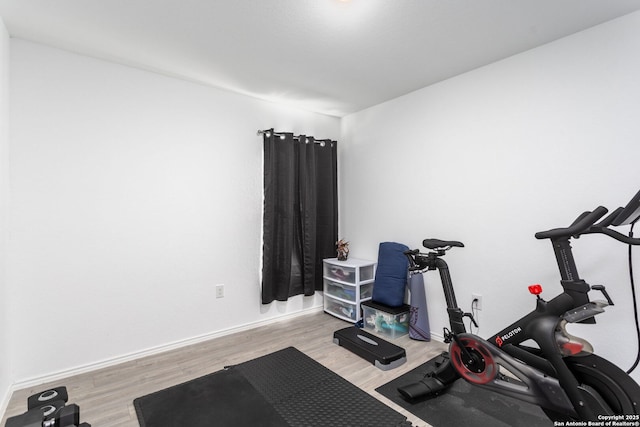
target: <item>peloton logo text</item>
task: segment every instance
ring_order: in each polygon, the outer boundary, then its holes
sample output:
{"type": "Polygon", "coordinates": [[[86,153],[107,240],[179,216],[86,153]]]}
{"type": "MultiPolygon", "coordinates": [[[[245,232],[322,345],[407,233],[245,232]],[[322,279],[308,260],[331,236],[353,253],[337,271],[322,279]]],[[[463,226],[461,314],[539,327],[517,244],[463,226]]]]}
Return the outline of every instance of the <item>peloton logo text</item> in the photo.
{"type": "Polygon", "coordinates": [[[504,341],[509,339],[511,338],[522,331],[521,327],[516,327],[516,328],[512,330],[506,334],[501,336],[498,336],[495,340],[498,347],[501,347],[504,341]]]}

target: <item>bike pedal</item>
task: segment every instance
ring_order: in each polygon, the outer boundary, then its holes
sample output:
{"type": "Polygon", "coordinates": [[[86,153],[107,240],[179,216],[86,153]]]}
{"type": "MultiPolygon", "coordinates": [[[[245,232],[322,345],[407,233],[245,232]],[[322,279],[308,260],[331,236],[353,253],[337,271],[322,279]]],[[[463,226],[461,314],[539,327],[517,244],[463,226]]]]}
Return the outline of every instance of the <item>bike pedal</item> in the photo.
{"type": "Polygon", "coordinates": [[[452,342],[454,338],[454,335],[447,327],[443,328],[443,337],[444,343],[446,343],[448,344],[452,342]]]}

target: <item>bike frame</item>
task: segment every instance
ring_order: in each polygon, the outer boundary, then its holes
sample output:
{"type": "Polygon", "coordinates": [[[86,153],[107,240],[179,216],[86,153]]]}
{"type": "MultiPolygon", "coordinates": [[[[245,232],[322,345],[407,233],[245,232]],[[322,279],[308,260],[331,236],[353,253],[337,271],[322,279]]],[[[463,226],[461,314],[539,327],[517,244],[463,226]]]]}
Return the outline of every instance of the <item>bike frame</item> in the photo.
{"type": "Polygon", "coordinates": [[[640,239],[625,236],[608,227],[633,224],[640,219],[640,190],[624,208],[620,207],[596,225],[608,210],[601,206],[583,213],[569,226],[536,233],[537,239],[550,239],[561,276],[562,293],[548,301],[541,298],[539,285],[530,287],[530,291],[537,296],[536,309],[486,340],[476,335],[467,333],[463,319],[469,316],[474,324],[473,314],[463,312],[458,306],[448,267],[442,256],[453,246],[463,247],[463,243],[426,238],[422,245],[433,251],[422,255],[416,250],[404,253],[409,257],[411,271],[439,270],[444,291],[451,330],[445,330],[445,342],[451,343],[447,361],[422,381],[398,389],[407,398],[439,392],[461,377],[467,381],[503,394],[538,405],[542,408],[586,420],[593,420],[598,415],[594,411],[607,411],[608,405],[593,387],[580,383],[565,361],[565,356],[570,356],[573,364],[581,358],[586,362],[596,357],[590,344],[582,339],[570,336],[565,329],[567,323],[595,323],[594,316],[604,311],[603,307],[614,304],[603,286],[591,286],[579,277],[570,243],[571,238],[586,234],[600,233],[630,245],[640,245],[640,239]],[[592,290],[599,290],[608,301],[590,301],[588,294],[592,290]],[[520,382],[515,382],[499,372],[501,366],[517,377],[520,382]],[[534,341],[538,348],[523,345],[528,340],[534,341]]]}
{"type": "Polygon", "coordinates": [[[465,316],[472,317],[458,307],[448,265],[441,257],[445,251],[427,253],[427,269],[439,271],[447,305],[447,309],[451,330],[450,340],[455,340],[459,344],[475,346],[482,353],[482,357],[497,365],[501,365],[519,379],[525,386],[517,384],[502,376],[494,376],[490,379],[484,378],[464,378],[467,380],[485,388],[562,413],[577,415],[584,419],[595,419],[589,408],[579,403],[581,399],[579,383],[564,362],[556,340],[556,333],[564,320],[595,323],[594,315],[603,311],[601,307],[608,304],[590,302],[587,294],[591,288],[585,281],[579,278],[568,237],[551,239],[561,275],[561,282],[564,292],[549,301],[537,298],[536,309],[486,340],[467,332],[463,320],[465,316]],[[540,349],[520,345],[530,339],[536,342],[540,349]],[[580,316],[571,317],[574,312],[580,316]],[[576,412],[575,408],[582,408],[576,412]]]}

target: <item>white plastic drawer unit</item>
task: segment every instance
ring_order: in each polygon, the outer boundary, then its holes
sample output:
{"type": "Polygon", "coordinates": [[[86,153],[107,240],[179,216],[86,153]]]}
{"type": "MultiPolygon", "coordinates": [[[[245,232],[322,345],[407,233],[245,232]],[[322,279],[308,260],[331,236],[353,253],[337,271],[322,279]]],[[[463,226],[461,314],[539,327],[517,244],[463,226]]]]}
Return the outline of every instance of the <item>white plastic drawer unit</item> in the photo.
{"type": "Polygon", "coordinates": [[[355,304],[350,304],[330,297],[326,298],[325,296],[324,305],[324,311],[335,316],[349,321],[356,322],[359,315],[355,304]]]}
{"type": "Polygon", "coordinates": [[[359,289],[360,295],[360,299],[363,300],[371,298],[373,287],[373,282],[360,285],[358,290],[358,286],[349,284],[341,283],[325,278],[324,281],[324,291],[325,295],[336,298],[348,301],[355,302],[357,299],[359,289]]]}
{"type": "Polygon", "coordinates": [[[374,278],[375,270],[375,262],[355,259],[351,260],[341,261],[333,258],[324,260],[324,266],[323,277],[345,283],[355,284],[375,279],[374,278]]]}
{"type": "Polygon", "coordinates": [[[352,258],[345,261],[340,261],[335,258],[325,259],[323,264],[324,296],[324,311],[349,322],[358,322],[362,317],[360,303],[371,298],[372,294],[376,262],[352,258]]]}

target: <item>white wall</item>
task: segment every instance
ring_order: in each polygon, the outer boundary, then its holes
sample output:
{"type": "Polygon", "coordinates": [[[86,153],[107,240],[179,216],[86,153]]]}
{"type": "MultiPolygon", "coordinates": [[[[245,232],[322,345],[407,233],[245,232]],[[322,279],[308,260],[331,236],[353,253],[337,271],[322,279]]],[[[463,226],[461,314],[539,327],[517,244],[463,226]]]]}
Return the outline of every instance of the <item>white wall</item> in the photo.
{"type": "MultiPolygon", "coordinates": [[[[254,131],[272,126],[340,140],[341,237],[349,239],[353,256],[376,259],[378,241],[396,240],[417,248],[424,237],[460,239],[468,246],[447,255],[462,307],[468,308],[472,291],[484,294],[480,334],[485,337],[534,306],[525,286],[541,281],[548,296],[559,290],[550,244],[532,238],[537,230],[568,224],[578,212],[602,204],[612,208],[624,203],[637,189],[638,122],[640,15],[637,13],[349,116],[339,119],[286,108],[207,87],[69,53],[16,39],[11,41],[11,237],[7,253],[7,282],[0,282],[0,310],[9,300],[9,330],[1,329],[0,394],[10,384],[112,359],[321,305],[319,298],[299,298],[261,308],[259,301],[259,273],[261,201],[261,143],[254,131]],[[226,298],[215,300],[215,283],[226,283],[226,298]]],[[[599,326],[585,328],[597,351],[625,368],[633,362],[634,344],[627,344],[621,351],[618,339],[633,330],[624,247],[597,236],[587,236],[574,245],[583,276],[593,284],[605,283],[617,304],[599,317],[599,326]]],[[[427,279],[432,331],[439,334],[446,321],[439,281],[432,272],[427,279]]],[[[0,26],[2,122],[6,124],[7,34],[0,26]]],[[[6,167],[0,177],[6,185],[6,167]]]]}
{"type": "MultiPolygon", "coordinates": [[[[534,308],[534,297],[527,292],[527,285],[540,282],[546,291],[542,295],[549,298],[560,292],[559,277],[550,243],[533,238],[536,231],[567,225],[581,212],[601,204],[612,209],[625,204],[640,187],[637,160],[640,156],[640,106],[640,13],[635,13],[343,118],[341,144],[341,236],[350,241],[353,256],[376,259],[378,242],[392,240],[417,248],[426,237],[462,240],[467,247],[453,250],[447,255],[460,306],[469,312],[472,292],[482,293],[484,309],[479,313],[480,335],[487,338],[534,308]]],[[[586,236],[573,245],[581,275],[592,284],[605,284],[616,304],[598,317],[599,325],[585,327],[583,333],[596,346],[596,351],[626,369],[635,361],[636,343],[626,263],[626,246],[602,236],[586,236]]],[[[440,334],[447,323],[441,285],[436,272],[429,272],[426,278],[432,332],[440,334]]],[[[640,250],[636,250],[635,262],[640,264],[640,250]]]]}
{"type": "Polygon", "coordinates": [[[7,312],[9,305],[7,301],[6,261],[7,253],[7,226],[9,175],[8,159],[9,137],[9,35],[0,16],[0,413],[4,413],[4,407],[8,399],[9,387],[11,383],[9,371],[8,321],[7,312]]]}
{"type": "Polygon", "coordinates": [[[261,306],[259,272],[261,241],[262,187],[262,141],[255,131],[270,128],[339,139],[340,119],[288,108],[212,88],[82,56],[19,40],[11,39],[11,132],[12,234],[9,273],[12,331],[13,380],[21,381],[92,364],[197,337],[321,306],[321,295],[261,306]],[[215,299],[215,284],[226,284],[224,299],[215,299]]]}

